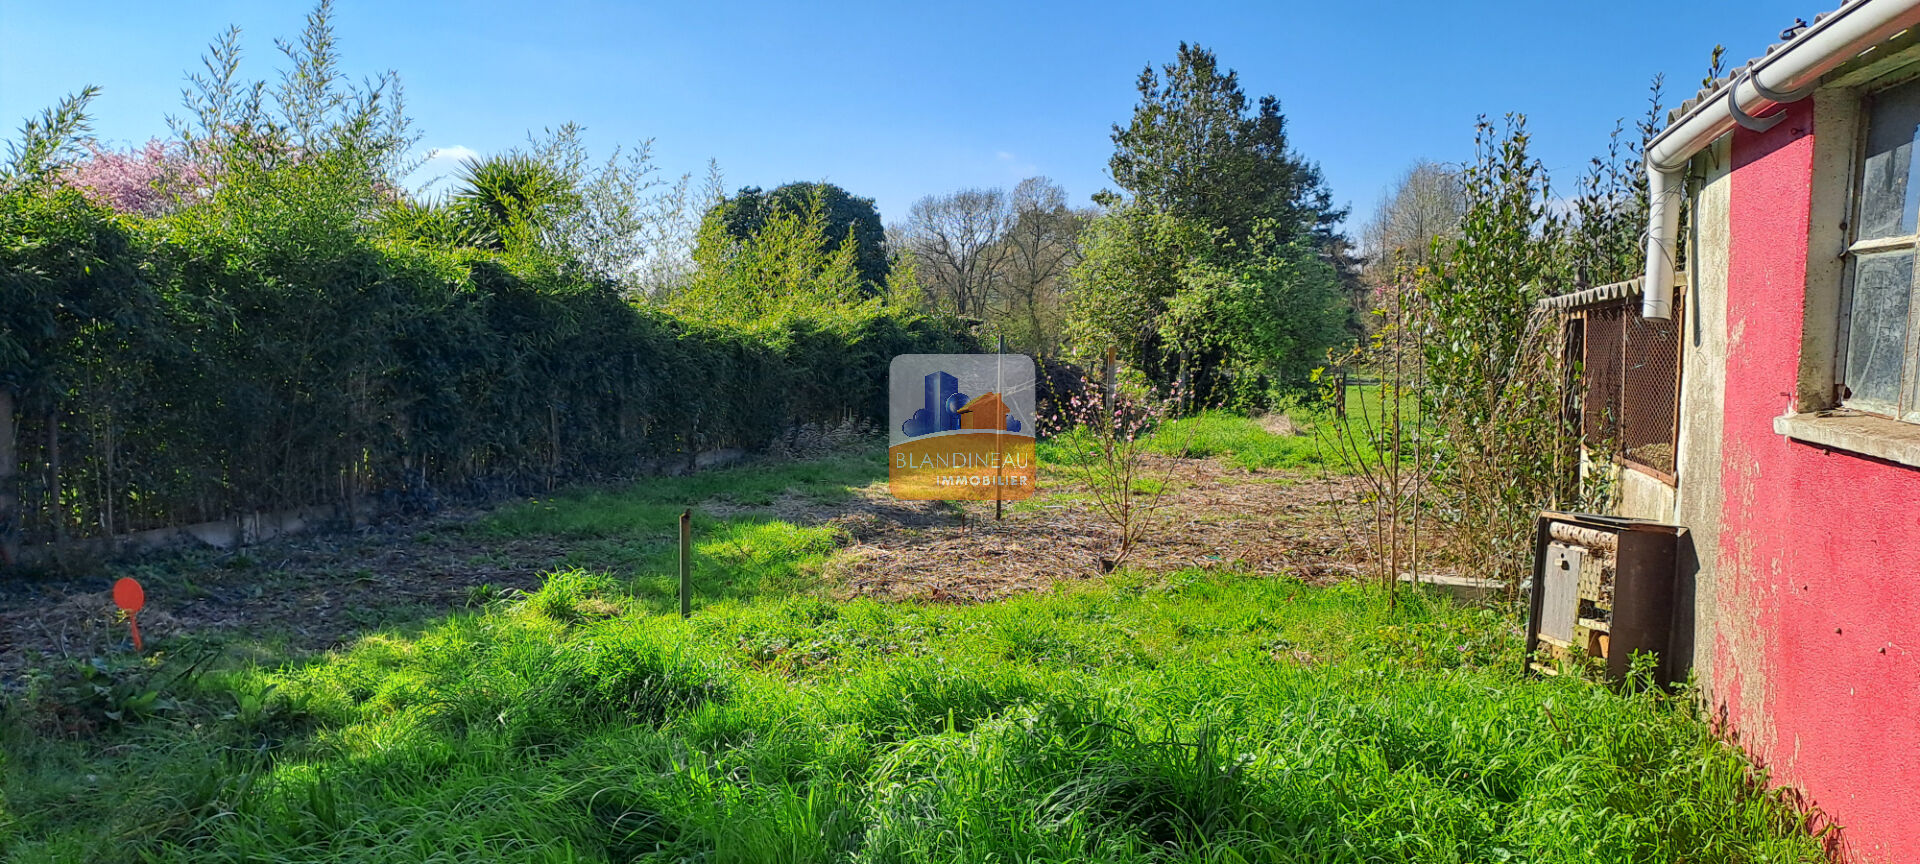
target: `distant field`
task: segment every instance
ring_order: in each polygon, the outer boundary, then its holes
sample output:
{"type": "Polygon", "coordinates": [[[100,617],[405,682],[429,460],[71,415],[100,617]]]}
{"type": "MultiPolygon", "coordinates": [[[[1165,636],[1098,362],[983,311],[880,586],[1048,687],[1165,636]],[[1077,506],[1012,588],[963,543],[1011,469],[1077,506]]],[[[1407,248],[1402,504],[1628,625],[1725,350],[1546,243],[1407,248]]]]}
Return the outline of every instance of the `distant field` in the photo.
{"type": "Polygon", "coordinates": [[[1217,457],[1227,464],[1249,470],[1300,469],[1349,470],[1348,460],[1355,455],[1368,460],[1377,458],[1371,438],[1379,425],[1379,387],[1355,385],[1349,389],[1348,406],[1352,414],[1350,439],[1343,442],[1338,421],[1331,410],[1321,405],[1299,406],[1267,418],[1251,418],[1217,410],[1167,423],[1154,439],[1152,451],[1168,455],[1202,458],[1217,457]],[[1362,411],[1372,412],[1367,419],[1360,416],[1362,411]]]}

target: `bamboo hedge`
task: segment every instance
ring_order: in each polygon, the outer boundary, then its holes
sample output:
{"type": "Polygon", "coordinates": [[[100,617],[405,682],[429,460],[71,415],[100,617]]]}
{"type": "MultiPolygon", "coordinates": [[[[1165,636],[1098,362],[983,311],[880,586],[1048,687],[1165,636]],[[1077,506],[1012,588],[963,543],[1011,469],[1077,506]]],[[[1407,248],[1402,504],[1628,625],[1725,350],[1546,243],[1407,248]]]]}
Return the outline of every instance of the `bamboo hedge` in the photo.
{"type": "Polygon", "coordinates": [[[579,480],[629,475],[709,449],[763,446],[796,424],[884,417],[886,367],[895,353],[972,351],[971,337],[946,321],[869,304],[745,327],[691,322],[625,301],[616,287],[538,255],[430,248],[353,229],[304,224],[297,204],[152,220],[116,215],[69,191],[0,195],[0,391],[14,402],[16,517],[0,533],[29,546],[316,504],[426,509],[445,497],[500,495],[579,480]]]}

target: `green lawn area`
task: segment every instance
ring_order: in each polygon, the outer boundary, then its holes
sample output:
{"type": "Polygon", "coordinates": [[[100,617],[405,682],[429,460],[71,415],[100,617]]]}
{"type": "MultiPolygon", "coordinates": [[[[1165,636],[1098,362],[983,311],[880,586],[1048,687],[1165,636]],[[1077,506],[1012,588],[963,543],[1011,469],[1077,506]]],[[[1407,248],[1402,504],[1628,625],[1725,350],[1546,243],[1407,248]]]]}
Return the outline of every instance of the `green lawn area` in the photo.
{"type": "MultiPolygon", "coordinates": [[[[1251,471],[1274,471],[1308,469],[1347,473],[1350,469],[1342,458],[1339,424],[1330,407],[1316,402],[1292,406],[1279,415],[1292,428],[1292,434],[1274,434],[1263,420],[1215,409],[1192,417],[1171,420],[1162,424],[1148,443],[1148,451],[1163,455],[1196,458],[1218,457],[1227,465],[1251,471]]],[[[1359,457],[1370,460],[1378,458],[1368,440],[1370,430],[1358,412],[1366,411],[1373,422],[1379,423],[1381,394],[1379,385],[1351,385],[1348,392],[1348,406],[1353,415],[1353,434],[1359,438],[1359,457]]],[[[1040,454],[1043,464],[1049,462],[1049,454],[1057,444],[1041,441],[1040,454]]]]}
{"type": "MultiPolygon", "coordinates": [[[[1680,697],[1613,691],[1569,678],[1522,679],[1516,622],[1503,614],[1416,598],[1392,610],[1371,590],[1199,571],[1119,574],[981,606],[823,600],[819,566],[840,548],[834,528],[752,514],[700,518],[701,603],[690,621],[671,614],[671,525],[682,501],[718,496],[762,506],[786,493],[832,500],[874,479],[870,460],[850,458],[653,481],[514,505],[469,529],[487,535],[555,538],[630,553],[617,567],[554,572],[536,593],[488,598],[452,616],[366,635],[344,650],[267,663],[231,646],[184,639],[143,660],[111,659],[42,675],[8,699],[0,729],[0,852],[8,861],[721,862],[824,861],[1739,862],[1824,860],[1791,812],[1733,749],[1713,739],[1680,697]]],[[[1267,454],[1221,418],[1201,418],[1219,452],[1267,454]]]]}
{"type": "Polygon", "coordinates": [[[1340,464],[1323,418],[1305,411],[1296,411],[1304,418],[1296,427],[1301,434],[1287,436],[1271,434],[1255,420],[1225,412],[1213,411],[1194,417],[1171,421],[1162,428],[1150,444],[1151,451],[1165,455],[1189,457],[1220,457],[1226,464],[1249,470],[1264,470],[1326,467],[1338,471],[1340,464]]]}
{"type": "MultiPolygon", "coordinates": [[[[1323,469],[1340,473],[1350,470],[1341,457],[1342,447],[1332,413],[1317,407],[1296,407],[1285,414],[1295,433],[1288,435],[1273,434],[1258,420],[1218,410],[1169,422],[1152,438],[1151,452],[1181,457],[1218,457],[1227,464],[1251,471],[1268,471],[1280,469],[1323,469]]],[[[1362,457],[1375,459],[1373,448],[1362,439],[1360,443],[1362,457]]],[[[1356,432],[1364,438],[1364,427],[1356,426],[1356,432]]]]}

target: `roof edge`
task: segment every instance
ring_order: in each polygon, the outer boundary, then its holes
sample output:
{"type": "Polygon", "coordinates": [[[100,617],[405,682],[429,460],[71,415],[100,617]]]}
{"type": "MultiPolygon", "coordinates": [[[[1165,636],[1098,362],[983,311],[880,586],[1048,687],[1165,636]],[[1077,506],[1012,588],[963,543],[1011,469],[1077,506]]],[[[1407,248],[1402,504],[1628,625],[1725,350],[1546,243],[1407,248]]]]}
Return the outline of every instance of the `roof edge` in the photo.
{"type": "Polygon", "coordinates": [[[1590,288],[1567,294],[1544,298],[1536,302],[1536,306],[1543,309],[1572,310],[1642,296],[1643,276],[1631,279],[1590,288]]]}

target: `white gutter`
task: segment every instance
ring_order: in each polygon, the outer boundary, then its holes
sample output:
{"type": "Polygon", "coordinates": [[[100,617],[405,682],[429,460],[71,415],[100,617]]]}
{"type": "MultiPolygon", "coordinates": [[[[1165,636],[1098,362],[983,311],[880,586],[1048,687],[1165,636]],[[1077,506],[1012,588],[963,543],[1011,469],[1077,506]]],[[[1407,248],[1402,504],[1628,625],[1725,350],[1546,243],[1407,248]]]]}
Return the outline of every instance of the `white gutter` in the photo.
{"type": "Polygon", "coordinates": [[[1737,72],[1732,82],[1709,95],[1650,142],[1646,156],[1650,205],[1642,310],[1643,318],[1669,319],[1675,272],[1675,248],[1686,167],[1693,156],[1739,125],[1762,131],[1780,120],[1780,112],[1768,110],[1809,95],[1822,76],[1869,49],[1920,23],[1920,0],[1851,0],[1773,51],[1737,72]]]}

